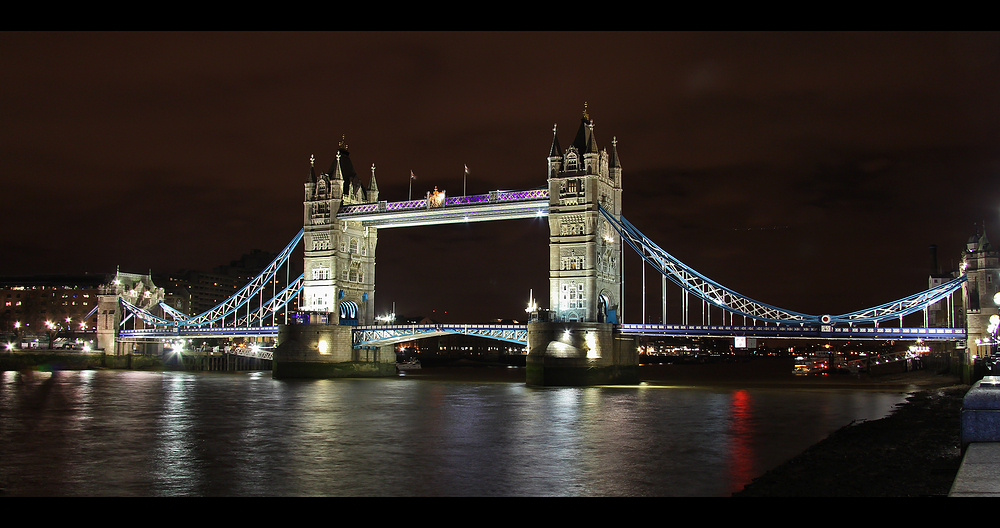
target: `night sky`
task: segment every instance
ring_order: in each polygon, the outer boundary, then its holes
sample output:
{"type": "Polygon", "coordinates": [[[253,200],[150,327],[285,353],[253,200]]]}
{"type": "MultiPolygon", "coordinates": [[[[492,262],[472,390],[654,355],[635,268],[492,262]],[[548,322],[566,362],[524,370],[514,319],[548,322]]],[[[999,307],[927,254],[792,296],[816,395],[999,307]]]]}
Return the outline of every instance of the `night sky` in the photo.
{"type": "MultiPolygon", "coordinates": [[[[469,166],[468,194],[544,186],[553,124],[564,147],[572,142],[586,103],[601,149],[616,138],[623,171],[623,215],[662,248],[717,282],[765,303],[810,314],[840,314],[876,305],[927,289],[930,244],[936,244],[942,269],[956,268],[965,242],[983,222],[995,244],[1000,235],[1000,33],[90,33],[0,32],[0,171],[4,225],[0,275],[211,270],[256,249],[279,252],[301,227],[303,188],[312,154],[319,170],[327,171],[344,136],[354,165],[367,183],[373,163],[382,200],[405,200],[412,169],[414,197],[436,187],[461,195],[464,164],[469,166]]],[[[457,323],[521,317],[531,289],[541,305],[548,306],[547,225],[543,219],[380,230],[376,274],[376,308],[457,323]]],[[[639,322],[641,279],[638,255],[627,256],[627,322],[639,322]]],[[[660,282],[647,269],[648,316],[658,319],[660,282]]],[[[675,305],[680,291],[670,284],[669,297],[675,305]]]]}

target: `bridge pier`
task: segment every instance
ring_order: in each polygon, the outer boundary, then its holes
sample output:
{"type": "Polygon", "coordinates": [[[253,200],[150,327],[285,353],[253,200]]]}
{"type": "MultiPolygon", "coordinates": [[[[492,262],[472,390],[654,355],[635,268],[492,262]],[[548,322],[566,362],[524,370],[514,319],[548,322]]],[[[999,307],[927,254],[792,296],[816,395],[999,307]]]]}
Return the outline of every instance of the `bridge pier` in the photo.
{"type": "Polygon", "coordinates": [[[294,324],[292,325],[279,325],[277,346],[273,354],[272,369],[272,377],[276,379],[301,378],[336,378],[383,377],[396,375],[396,356],[391,346],[355,352],[352,342],[352,327],[343,325],[316,324],[294,324]]]}
{"type": "Polygon", "coordinates": [[[638,355],[634,338],[622,336],[615,324],[579,322],[575,323],[536,322],[528,324],[528,353],[526,361],[526,384],[530,386],[578,386],[620,384],[635,384],[639,382],[638,355]]]}

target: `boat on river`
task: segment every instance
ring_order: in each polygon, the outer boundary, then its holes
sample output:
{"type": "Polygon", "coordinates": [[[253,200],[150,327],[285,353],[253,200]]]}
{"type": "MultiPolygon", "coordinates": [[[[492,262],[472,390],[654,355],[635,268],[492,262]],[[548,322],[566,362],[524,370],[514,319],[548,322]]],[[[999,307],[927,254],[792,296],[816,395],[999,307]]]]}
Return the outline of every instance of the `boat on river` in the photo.
{"type": "Polygon", "coordinates": [[[396,363],[397,370],[402,371],[413,370],[417,370],[421,369],[421,365],[419,360],[413,359],[409,359],[409,360],[401,362],[396,363]]]}

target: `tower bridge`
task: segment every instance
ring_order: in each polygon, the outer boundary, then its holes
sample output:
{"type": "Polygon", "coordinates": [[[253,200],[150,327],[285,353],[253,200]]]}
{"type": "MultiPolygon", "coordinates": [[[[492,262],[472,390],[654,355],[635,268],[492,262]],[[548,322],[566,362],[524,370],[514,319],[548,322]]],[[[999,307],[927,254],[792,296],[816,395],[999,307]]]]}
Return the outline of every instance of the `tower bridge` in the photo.
{"type": "MultiPolygon", "coordinates": [[[[540,385],[638,382],[638,362],[635,339],[646,336],[810,338],[825,339],[890,339],[967,342],[972,340],[957,315],[975,299],[979,317],[978,288],[970,295],[968,274],[933,279],[930,289],[883,305],[840,315],[807,315],[755,301],[698,273],[656,245],[622,216],[622,170],[614,138],[609,149],[599,149],[592,120],[585,109],[572,144],[562,149],[555,125],[547,159],[547,185],[534,189],[449,197],[436,189],[420,199],[394,202],[380,200],[374,164],[366,186],[354,169],[347,144],[342,141],[329,171],[317,174],[313,158],[304,184],[303,228],[273,262],[236,294],[202,314],[187,316],[156,298],[138,304],[118,290],[108,291],[101,304],[105,314],[113,303],[122,315],[102,319],[104,347],[137,340],[247,336],[277,338],[273,369],[274,377],[321,377],[394,375],[396,342],[457,332],[516,343],[528,347],[527,383],[540,385]],[[374,312],[375,256],[380,228],[546,217],[549,225],[549,309],[535,311],[526,325],[376,325],[374,312]],[[690,296],[730,314],[730,325],[691,325],[683,313],[683,324],[625,324],[621,308],[624,299],[623,252],[628,245],[645,263],[680,288],[686,300],[690,296]],[[288,257],[301,242],[304,252],[304,272],[294,279],[289,275],[288,257]],[[902,317],[923,312],[924,327],[903,328],[902,317]],[[735,325],[735,316],[750,324],[735,325]]],[[[991,250],[978,241],[975,249],[970,241],[969,257],[991,250]]],[[[981,257],[962,269],[989,270],[981,257]]]]}

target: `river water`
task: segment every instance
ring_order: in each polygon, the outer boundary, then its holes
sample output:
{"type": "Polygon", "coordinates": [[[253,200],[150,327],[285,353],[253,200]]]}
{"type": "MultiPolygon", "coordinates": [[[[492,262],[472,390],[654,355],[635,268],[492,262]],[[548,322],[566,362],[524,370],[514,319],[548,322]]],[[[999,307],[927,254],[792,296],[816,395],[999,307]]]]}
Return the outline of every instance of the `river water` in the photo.
{"type": "Polygon", "coordinates": [[[874,420],[886,415],[907,396],[899,391],[796,389],[717,389],[653,386],[565,388],[531,388],[522,382],[450,381],[410,378],[339,380],[273,380],[269,373],[203,373],[116,371],[65,371],[57,372],[0,372],[0,496],[726,496],[853,420],[874,420]]]}

